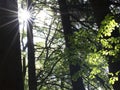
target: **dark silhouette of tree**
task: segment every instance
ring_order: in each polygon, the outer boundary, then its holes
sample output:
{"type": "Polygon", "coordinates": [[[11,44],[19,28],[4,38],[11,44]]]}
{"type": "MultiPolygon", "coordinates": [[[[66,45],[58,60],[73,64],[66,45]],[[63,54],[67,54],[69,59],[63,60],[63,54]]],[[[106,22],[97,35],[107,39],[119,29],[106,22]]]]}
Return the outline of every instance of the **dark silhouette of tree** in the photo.
{"type": "MultiPolygon", "coordinates": [[[[111,4],[111,1],[109,0],[90,0],[91,4],[92,5],[96,20],[96,22],[99,28],[101,26],[101,22],[105,19],[105,17],[107,14],[111,14],[111,12],[109,8],[111,4]]],[[[115,76],[115,73],[120,71],[120,62],[119,57],[115,58],[115,56],[108,55],[109,60],[108,58],[109,70],[109,72],[114,74],[115,76]]],[[[113,85],[114,90],[120,90],[120,74],[118,74],[118,81],[115,81],[115,83],[113,85]]],[[[115,37],[119,37],[120,36],[119,31],[117,28],[111,33],[113,34],[109,37],[106,38],[115,37]]],[[[113,47],[115,46],[113,45],[112,45],[113,47]]]]}
{"type": "MultiPolygon", "coordinates": [[[[71,27],[70,17],[69,14],[67,4],[66,5],[67,0],[58,0],[58,1],[60,8],[61,18],[64,32],[65,42],[66,48],[68,55],[69,66],[70,72],[71,77],[73,77],[73,75],[75,75],[79,70],[80,72],[80,68],[81,68],[79,64],[78,63],[74,64],[72,63],[77,60],[71,57],[74,56],[74,48],[71,41],[71,36],[73,35],[74,31],[71,27]]],[[[73,90],[85,90],[85,87],[84,86],[82,77],[78,77],[77,80],[75,80],[71,79],[72,83],[73,90]]]]}
{"type": "MultiPolygon", "coordinates": [[[[34,72],[36,71],[35,66],[35,61],[34,50],[33,35],[33,30],[32,32],[33,27],[33,25],[32,27],[33,22],[31,19],[29,22],[28,20],[27,31],[27,37],[28,43],[27,41],[28,47],[28,75],[29,81],[28,79],[29,86],[29,90],[37,90],[36,73],[34,72]]],[[[27,7],[28,11],[31,11],[32,7],[32,0],[26,0],[27,4],[27,7]]],[[[32,20],[32,15],[31,18],[32,20]]]]}
{"type": "Polygon", "coordinates": [[[17,6],[17,0],[0,0],[0,43],[1,41],[0,46],[0,90],[24,90],[23,84],[22,73],[21,59],[20,42],[19,28],[18,23],[17,6]]]}

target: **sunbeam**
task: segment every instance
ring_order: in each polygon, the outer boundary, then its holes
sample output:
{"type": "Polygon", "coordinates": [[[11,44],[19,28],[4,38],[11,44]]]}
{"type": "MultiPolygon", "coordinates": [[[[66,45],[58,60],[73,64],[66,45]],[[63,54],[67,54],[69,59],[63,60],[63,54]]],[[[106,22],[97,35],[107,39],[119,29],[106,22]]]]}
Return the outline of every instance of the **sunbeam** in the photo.
{"type": "Polygon", "coordinates": [[[7,16],[5,13],[4,17],[5,19],[10,18],[11,18],[11,20],[7,22],[2,24],[1,26],[0,24],[0,27],[4,27],[17,21],[18,19],[18,12],[14,10],[5,8],[1,8],[0,6],[0,10],[4,12],[7,12],[8,14],[7,16]],[[12,18],[13,18],[13,19],[12,20],[12,18]]]}
{"type": "MultiPolygon", "coordinates": [[[[12,6],[8,7],[9,6],[2,6],[4,7],[0,7],[1,15],[1,17],[0,21],[1,19],[0,28],[1,32],[5,32],[4,31],[6,32],[4,36],[3,34],[4,37],[2,38],[4,42],[5,39],[5,42],[11,41],[8,43],[9,45],[10,46],[6,47],[7,48],[4,59],[8,58],[7,57],[11,52],[13,48],[13,46],[17,43],[15,42],[19,42],[18,38],[19,36],[19,30],[18,25],[19,27],[18,18],[18,14],[17,7],[16,6],[12,6]],[[8,38],[8,41],[6,41],[6,38],[8,38]]],[[[4,43],[3,41],[2,43],[4,43]]]]}
{"type": "Polygon", "coordinates": [[[14,19],[2,25],[0,25],[0,29],[2,27],[8,26],[6,25],[12,24],[12,23],[17,21],[19,19],[15,18],[17,19],[14,19]]]}
{"type": "Polygon", "coordinates": [[[18,14],[19,22],[24,23],[22,22],[28,23],[26,22],[31,21],[31,16],[30,11],[29,11],[25,9],[19,9],[18,14]]]}

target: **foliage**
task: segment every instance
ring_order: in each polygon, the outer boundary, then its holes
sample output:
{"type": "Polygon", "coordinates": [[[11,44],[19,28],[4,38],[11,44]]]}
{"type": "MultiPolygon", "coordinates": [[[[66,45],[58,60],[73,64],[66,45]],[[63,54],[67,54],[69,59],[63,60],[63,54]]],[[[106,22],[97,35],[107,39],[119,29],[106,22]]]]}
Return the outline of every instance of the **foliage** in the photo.
{"type": "MultiPolygon", "coordinates": [[[[79,60],[80,66],[83,66],[82,68],[83,69],[79,72],[75,74],[74,79],[75,79],[79,76],[84,75],[86,75],[86,73],[90,72],[88,78],[88,80],[93,80],[94,82],[95,78],[97,81],[98,77],[100,77],[102,81],[103,79],[102,83],[104,82],[105,86],[106,84],[105,88],[109,86],[108,82],[108,80],[110,84],[114,84],[115,81],[118,81],[118,75],[112,75],[112,76],[109,81],[108,76],[109,72],[108,71],[108,62],[107,57],[108,55],[117,57],[119,53],[119,49],[120,43],[119,45],[120,39],[120,37],[111,37],[112,32],[114,31],[117,26],[118,28],[118,23],[116,23],[113,16],[108,15],[104,18],[106,19],[102,21],[100,29],[98,30],[98,34],[94,33],[97,31],[91,30],[79,30],[79,32],[75,32],[74,37],[72,37],[73,46],[75,51],[78,54],[75,54],[76,57],[80,57],[79,60]],[[89,68],[86,69],[84,66],[88,66],[89,68]]],[[[74,63],[78,63],[79,62],[73,61],[74,63]]],[[[83,77],[85,76],[81,76],[83,77]]],[[[101,84],[101,81],[100,82],[101,84]]]]}
{"type": "Polygon", "coordinates": [[[119,51],[120,47],[119,41],[120,43],[120,37],[111,37],[112,32],[114,31],[117,26],[118,28],[118,23],[116,23],[113,16],[108,15],[106,16],[104,21],[102,21],[102,24],[98,33],[98,39],[100,43],[101,43],[103,48],[105,48],[100,52],[104,55],[105,55],[115,56],[116,54],[116,57],[119,51]]]}
{"type": "MultiPolygon", "coordinates": [[[[97,37],[99,42],[102,44],[103,49],[101,50],[100,51],[102,55],[107,56],[112,56],[116,58],[118,58],[120,50],[120,46],[119,41],[120,43],[120,37],[113,37],[112,34],[114,32],[115,28],[119,27],[118,26],[118,22],[117,24],[113,16],[109,15],[108,15],[104,18],[106,19],[102,21],[102,25],[98,33],[98,37],[97,37]]],[[[118,82],[118,73],[120,72],[116,72],[115,76],[113,73],[107,73],[111,76],[109,82],[111,84],[114,84],[117,80],[118,82]]],[[[113,59],[112,62],[116,62],[116,59],[113,59]]]]}
{"type": "MultiPolygon", "coordinates": [[[[70,41],[72,44],[71,49],[73,52],[70,51],[65,48],[65,44],[62,25],[59,10],[58,4],[56,0],[38,0],[36,1],[34,0],[33,14],[34,18],[33,28],[34,34],[34,38],[38,39],[37,43],[35,40],[35,48],[36,66],[37,82],[37,86],[38,90],[71,90],[72,86],[71,84],[71,80],[69,72],[69,63],[71,63],[74,65],[79,64],[81,68],[81,70],[76,73],[72,77],[73,80],[77,80],[79,77],[83,77],[85,87],[91,90],[97,90],[98,88],[99,87],[106,90],[111,89],[111,84],[115,84],[113,83],[119,79],[117,78],[118,74],[117,71],[115,76],[113,73],[108,73],[108,61],[107,57],[108,55],[116,57],[118,57],[120,49],[120,37],[111,37],[112,33],[118,25],[115,20],[113,16],[109,15],[108,14],[102,22],[99,30],[97,30],[97,28],[91,13],[86,11],[85,6],[88,1],[85,1],[83,5],[85,10],[78,11],[78,9],[70,9],[69,12],[70,10],[73,14],[73,10],[75,14],[77,12],[83,12],[81,16],[78,15],[78,13],[73,15],[78,18],[77,19],[72,16],[70,16],[72,29],[76,31],[74,33],[71,37],[69,35],[70,41]],[[47,15],[42,21],[40,14],[42,11],[48,14],[47,15]],[[112,76],[109,81],[108,75],[112,76]],[[68,61],[69,58],[71,58],[71,61],[68,61]]],[[[26,37],[26,33],[24,31],[22,34],[22,40],[23,46],[21,47],[25,48],[27,44],[23,41],[26,37]]],[[[27,87],[27,81],[28,77],[26,74],[25,84],[26,82],[26,89],[27,87]]],[[[27,63],[26,65],[26,70],[27,68],[27,63]]],[[[23,54],[25,51],[24,49],[23,54]]]]}
{"type": "Polygon", "coordinates": [[[77,63],[79,62],[80,66],[82,67],[80,71],[73,76],[75,80],[80,76],[84,77],[85,78],[86,78],[84,82],[86,82],[84,83],[90,82],[90,84],[92,88],[96,88],[95,85],[96,87],[99,83],[102,87],[107,88],[105,87],[109,88],[108,81],[108,72],[107,68],[108,66],[107,62],[106,57],[102,55],[100,49],[101,45],[97,40],[97,31],[91,30],[86,30],[83,29],[79,30],[79,32],[75,32],[74,36],[72,37],[75,37],[71,40],[73,41],[73,45],[74,49],[77,54],[75,55],[78,59],[79,58],[77,62],[75,61],[72,62],[77,63]],[[97,81],[98,83],[96,83],[97,81]],[[88,80],[90,81],[87,81],[88,80]]]}

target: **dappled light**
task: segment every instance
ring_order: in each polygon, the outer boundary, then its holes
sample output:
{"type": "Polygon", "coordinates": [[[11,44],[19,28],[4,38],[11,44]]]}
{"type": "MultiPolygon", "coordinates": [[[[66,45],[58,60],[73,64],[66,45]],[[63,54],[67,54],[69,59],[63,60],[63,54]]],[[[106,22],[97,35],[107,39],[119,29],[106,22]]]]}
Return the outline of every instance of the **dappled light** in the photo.
{"type": "Polygon", "coordinates": [[[18,86],[22,88],[18,89],[17,90],[120,90],[120,28],[120,0],[16,0],[0,0],[0,42],[0,72],[2,72],[0,75],[0,90],[8,90],[6,84],[6,80],[9,86],[8,89],[12,84],[14,88],[18,86]],[[11,83],[13,78],[14,82],[15,81],[14,85],[11,83]],[[20,79],[16,79],[17,76],[20,79]],[[20,83],[22,85],[16,85],[20,83]],[[2,84],[4,80],[4,85],[2,84]]]}

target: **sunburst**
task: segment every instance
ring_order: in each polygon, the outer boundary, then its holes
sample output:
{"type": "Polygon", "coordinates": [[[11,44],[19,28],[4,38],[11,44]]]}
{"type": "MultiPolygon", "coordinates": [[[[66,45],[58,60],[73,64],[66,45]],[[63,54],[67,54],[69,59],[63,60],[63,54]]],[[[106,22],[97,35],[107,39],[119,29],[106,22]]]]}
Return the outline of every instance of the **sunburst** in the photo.
{"type": "Polygon", "coordinates": [[[18,18],[20,23],[24,23],[24,21],[27,25],[29,21],[30,23],[31,21],[32,20],[30,11],[26,9],[19,9],[18,14],[18,18]]]}
{"type": "MultiPolygon", "coordinates": [[[[8,12],[8,14],[9,12],[8,17],[5,18],[11,17],[9,18],[14,17],[13,19],[7,22],[2,24],[1,26],[0,24],[0,27],[4,27],[17,21],[19,19],[17,18],[18,12],[17,11],[10,9],[0,7],[0,10],[3,12],[8,12]]],[[[16,23],[15,27],[17,25],[16,23]]]]}

